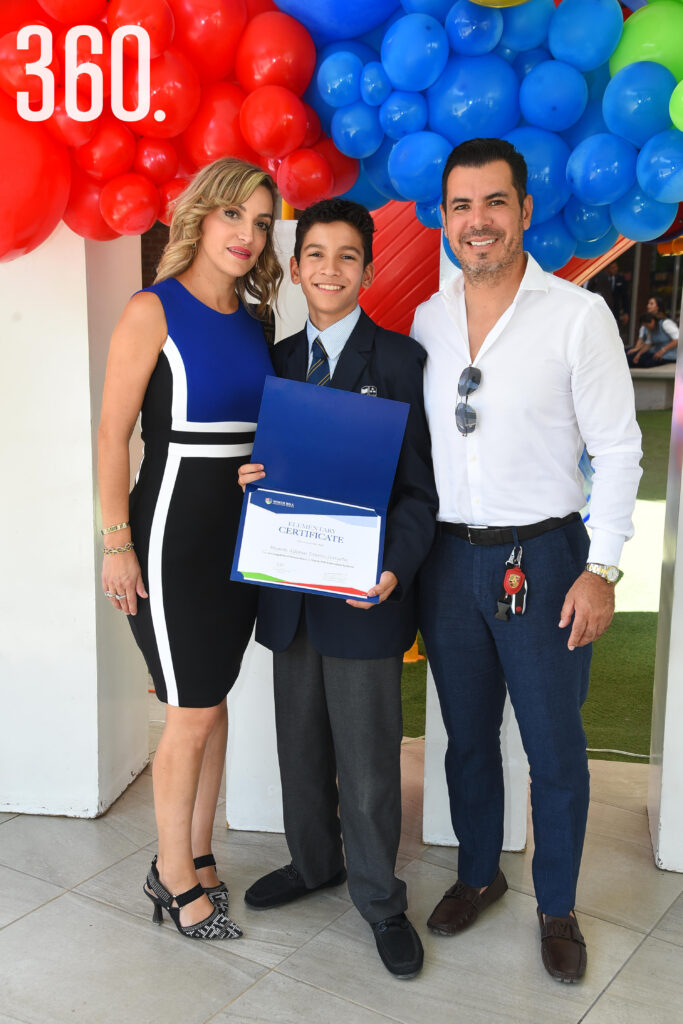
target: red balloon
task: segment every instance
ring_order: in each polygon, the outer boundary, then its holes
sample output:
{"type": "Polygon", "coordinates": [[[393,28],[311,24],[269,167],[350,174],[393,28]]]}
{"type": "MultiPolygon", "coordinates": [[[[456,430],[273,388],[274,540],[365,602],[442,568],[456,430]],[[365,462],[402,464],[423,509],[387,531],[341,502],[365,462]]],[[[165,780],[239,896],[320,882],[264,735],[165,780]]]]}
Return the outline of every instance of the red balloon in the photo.
{"type": "Polygon", "coordinates": [[[259,14],[269,11],[276,11],[278,9],[273,0],[246,0],[247,16],[247,21],[250,21],[259,14]]]}
{"type": "Polygon", "coordinates": [[[266,85],[278,85],[290,89],[299,96],[305,91],[312,77],[316,59],[315,45],[308,31],[292,17],[279,11],[261,13],[249,22],[239,43],[235,63],[235,72],[240,83],[247,92],[266,85]]]}
{"type": "Polygon", "coordinates": [[[182,136],[186,150],[196,166],[201,167],[214,160],[226,156],[233,156],[252,162],[257,159],[256,155],[244,140],[240,127],[240,110],[246,97],[243,91],[234,83],[220,82],[205,86],[199,108],[193,120],[182,136]]]}
{"type": "MultiPolygon", "coordinates": [[[[150,112],[138,121],[127,122],[134,131],[141,135],[154,138],[172,138],[184,131],[196,113],[200,103],[201,91],[200,81],[195,70],[187,58],[176,49],[170,49],[150,62],[150,112]],[[155,115],[164,115],[158,120],[155,115]]],[[[137,62],[133,63],[124,68],[123,85],[124,106],[129,110],[136,108],[138,97],[138,85],[137,62]]]]}
{"type": "Polygon", "coordinates": [[[160,198],[158,190],[147,178],[140,174],[130,173],[115,177],[103,186],[100,198],[100,209],[105,222],[120,235],[139,235],[150,229],[156,221],[160,206],[160,198]]]}
{"type": "Polygon", "coordinates": [[[0,37],[8,32],[22,27],[26,25],[45,24],[52,28],[57,24],[51,19],[47,17],[45,11],[36,0],[3,0],[0,4],[0,37]]]}
{"type": "Polygon", "coordinates": [[[58,141],[72,147],[78,147],[90,141],[95,136],[100,119],[84,122],[74,120],[66,114],[65,101],[65,91],[63,87],[57,87],[55,91],[55,105],[53,114],[44,124],[52,136],[58,141]]]}
{"type": "Polygon", "coordinates": [[[40,5],[46,13],[57,21],[68,25],[85,24],[95,22],[105,14],[108,0],[39,0],[40,5]]]}
{"type": "Polygon", "coordinates": [[[91,140],[76,148],[73,153],[75,159],[80,168],[96,180],[102,182],[127,171],[132,165],[136,151],[136,142],[133,133],[111,113],[107,112],[99,119],[96,131],[91,140]]]}
{"type": "Polygon", "coordinates": [[[332,169],[326,159],[319,153],[312,149],[299,149],[284,158],[277,173],[277,182],[278,188],[286,202],[298,209],[303,209],[329,195],[334,181],[332,169]]]}
{"type": "Polygon", "coordinates": [[[302,145],[303,148],[310,148],[317,142],[321,134],[321,124],[320,119],[314,108],[304,102],[304,106],[307,117],[307,122],[306,133],[302,145]]]}
{"type": "Polygon", "coordinates": [[[81,237],[93,240],[106,241],[117,237],[117,233],[105,222],[100,211],[100,196],[103,187],[82,171],[72,159],[71,170],[71,187],[66,208],[62,218],[69,228],[81,237]]]}
{"type": "Polygon", "coordinates": [[[292,91],[278,85],[268,85],[256,89],[246,97],[240,112],[240,128],[247,143],[258,153],[264,156],[277,156],[282,157],[300,147],[306,133],[307,119],[303,103],[292,91]]]}
{"type": "Polygon", "coordinates": [[[342,195],[351,189],[357,180],[360,169],[359,160],[343,155],[336,147],[332,139],[324,137],[312,147],[327,160],[333,170],[334,182],[330,195],[335,196],[342,195]]]}
{"type": "MultiPolygon", "coordinates": [[[[76,45],[76,62],[77,66],[87,62],[94,64],[100,68],[102,73],[103,95],[108,96],[111,91],[111,45],[106,33],[102,33],[102,53],[93,53],[90,39],[85,36],[79,36],[76,45]]],[[[56,80],[63,85],[66,72],[66,57],[65,52],[66,36],[70,29],[65,27],[54,41],[54,53],[61,66],[61,73],[56,80]]],[[[83,97],[83,103],[79,104],[85,110],[90,101],[92,89],[92,83],[89,74],[81,74],[76,77],[78,97],[83,97]]]]}
{"type": "Polygon", "coordinates": [[[68,199],[70,184],[70,167],[67,149],[56,142],[40,124],[26,122],[18,116],[12,100],[0,92],[0,261],[9,261],[35,249],[51,234],[61,218],[68,199]]]}
{"type": "MultiPolygon", "coordinates": [[[[150,53],[152,58],[159,56],[170,45],[174,35],[175,22],[172,11],[166,0],[111,0],[107,13],[107,25],[111,36],[117,28],[126,25],[138,25],[147,31],[150,41],[150,53]]],[[[131,37],[125,37],[122,44],[124,53],[133,58],[137,58],[137,41],[131,37]]]]}
{"type": "Polygon", "coordinates": [[[170,225],[173,211],[173,206],[179,195],[185,190],[191,179],[189,176],[179,176],[168,182],[160,188],[160,210],[158,215],[158,219],[168,226],[170,225]]]}
{"type": "Polygon", "coordinates": [[[174,45],[186,55],[196,68],[202,82],[213,82],[224,78],[233,70],[236,50],[247,19],[245,0],[169,0],[175,19],[175,30],[174,45]]]}
{"type": "Polygon", "coordinates": [[[173,178],[178,171],[179,159],[177,151],[171,141],[164,139],[157,139],[141,138],[137,144],[137,149],[133,167],[134,171],[145,176],[156,185],[161,185],[173,178]]]}
{"type": "MultiPolygon", "coordinates": [[[[0,40],[0,87],[9,95],[13,97],[20,91],[28,92],[30,106],[40,105],[43,92],[43,86],[41,80],[33,74],[26,74],[25,67],[27,63],[37,61],[40,55],[42,45],[38,36],[30,36],[28,49],[17,49],[17,30],[5,34],[0,40]]],[[[49,67],[56,79],[60,79],[61,71],[60,62],[54,51],[49,67]]]]}

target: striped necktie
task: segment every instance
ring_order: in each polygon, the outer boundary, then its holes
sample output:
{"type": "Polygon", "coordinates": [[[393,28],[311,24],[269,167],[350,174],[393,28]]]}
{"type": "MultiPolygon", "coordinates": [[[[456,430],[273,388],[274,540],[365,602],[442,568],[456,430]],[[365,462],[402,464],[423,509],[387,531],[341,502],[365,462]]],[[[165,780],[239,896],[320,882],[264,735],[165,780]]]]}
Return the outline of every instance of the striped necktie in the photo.
{"type": "Polygon", "coordinates": [[[330,378],[330,373],[328,357],[324,347],[319,337],[313,341],[312,348],[311,364],[307,376],[307,382],[316,385],[328,385],[330,378]]]}

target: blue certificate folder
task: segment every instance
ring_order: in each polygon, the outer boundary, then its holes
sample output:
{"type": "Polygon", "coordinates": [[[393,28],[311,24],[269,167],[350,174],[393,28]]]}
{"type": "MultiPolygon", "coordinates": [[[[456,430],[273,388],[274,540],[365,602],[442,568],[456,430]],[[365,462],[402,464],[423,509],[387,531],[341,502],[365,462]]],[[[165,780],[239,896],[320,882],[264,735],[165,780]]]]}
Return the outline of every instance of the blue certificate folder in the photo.
{"type": "Polygon", "coordinates": [[[264,389],[251,461],[265,465],[266,476],[260,483],[247,485],[242,511],[231,575],[232,580],[345,598],[356,595],[331,586],[299,586],[262,578],[250,578],[238,570],[246,517],[251,506],[283,516],[291,509],[304,514],[311,512],[330,517],[331,522],[352,516],[358,523],[363,516],[381,521],[381,535],[373,583],[378,581],[382,563],[386,512],[410,407],[405,403],[268,376],[264,389]]]}

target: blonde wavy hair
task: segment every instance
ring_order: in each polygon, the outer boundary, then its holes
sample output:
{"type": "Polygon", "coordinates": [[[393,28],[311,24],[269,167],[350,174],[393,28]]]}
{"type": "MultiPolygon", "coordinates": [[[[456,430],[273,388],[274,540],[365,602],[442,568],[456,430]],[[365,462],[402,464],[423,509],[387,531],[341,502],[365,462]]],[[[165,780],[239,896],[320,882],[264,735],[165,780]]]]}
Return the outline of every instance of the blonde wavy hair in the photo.
{"type": "MultiPolygon", "coordinates": [[[[257,167],[236,158],[221,158],[202,168],[193,178],[174,204],[169,240],[162,253],[154,283],[179,275],[191,265],[196,255],[204,217],[215,209],[240,204],[250,197],[259,186],[265,187],[272,196],[274,210],[277,199],[276,187],[268,173],[257,167]]],[[[274,306],[283,272],[275,253],[273,241],[274,218],[267,232],[266,243],[253,268],[236,280],[236,291],[245,308],[249,311],[248,296],[257,300],[256,314],[260,319],[274,306]]]]}

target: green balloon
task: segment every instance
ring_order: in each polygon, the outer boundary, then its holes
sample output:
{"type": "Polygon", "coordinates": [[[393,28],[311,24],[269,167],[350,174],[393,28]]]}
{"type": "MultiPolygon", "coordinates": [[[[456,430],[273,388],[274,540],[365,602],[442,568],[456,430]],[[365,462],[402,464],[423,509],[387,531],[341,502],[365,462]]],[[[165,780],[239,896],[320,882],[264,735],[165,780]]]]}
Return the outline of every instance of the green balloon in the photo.
{"type": "Polygon", "coordinates": [[[683,131],[683,80],[676,87],[672,93],[669,106],[669,113],[672,121],[676,128],[683,131]]]}
{"type": "Polygon", "coordinates": [[[610,73],[613,77],[621,68],[638,61],[651,61],[665,65],[679,82],[683,77],[683,4],[677,0],[660,0],[637,10],[625,21],[622,36],[609,62],[610,73]]]}

